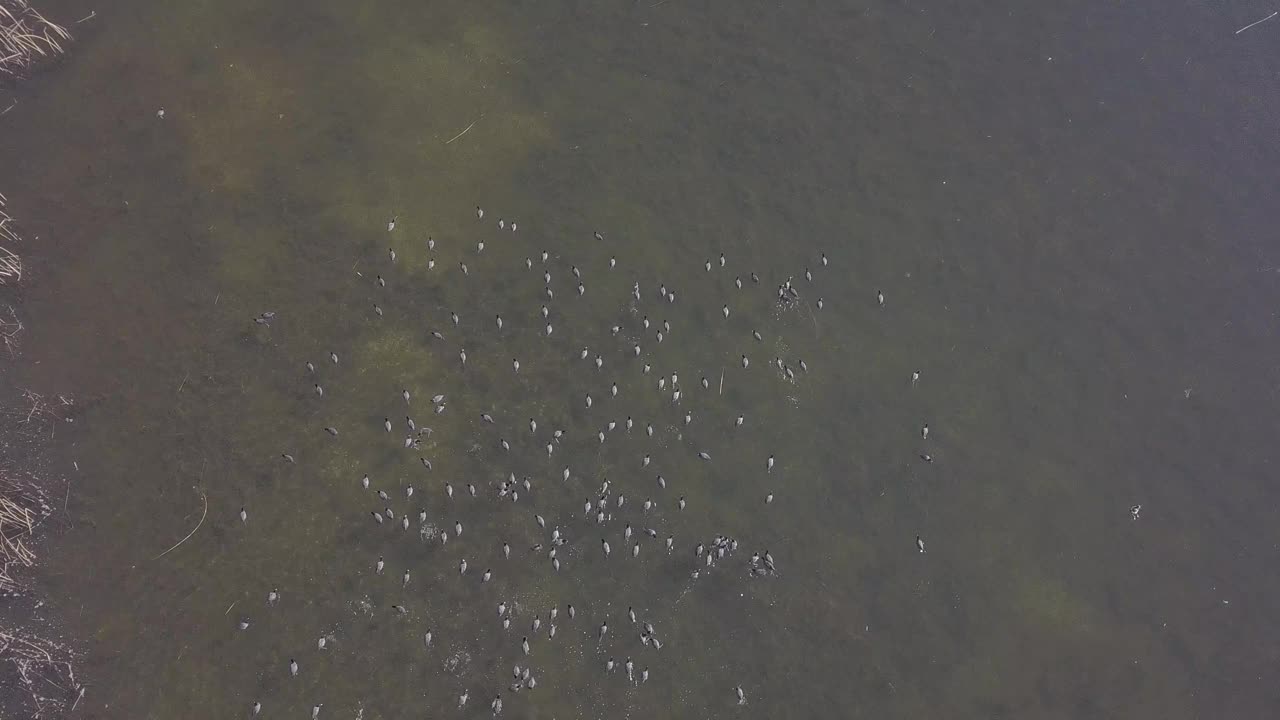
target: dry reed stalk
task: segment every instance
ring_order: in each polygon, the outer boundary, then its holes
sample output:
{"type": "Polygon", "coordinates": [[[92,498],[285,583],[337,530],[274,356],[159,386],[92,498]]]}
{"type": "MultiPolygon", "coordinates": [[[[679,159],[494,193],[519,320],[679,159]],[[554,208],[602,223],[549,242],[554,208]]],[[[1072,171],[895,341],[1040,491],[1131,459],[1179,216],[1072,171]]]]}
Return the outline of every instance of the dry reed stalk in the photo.
{"type": "Polygon", "coordinates": [[[52,509],[40,488],[33,481],[20,479],[12,473],[0,467],[0,592],[11,593],[20,590],[20,585],[11,572],[15,570],[33,567],[36,555],[27,544],[38,524],[46,517],[52,513],[52,509]]]}
{"type": "Polygon", "coordinates": [[[0,661],[11,665],[15,672],[19,685],[27,694],[33,719],[60,716],[83,695],[83,688],[75,678],[71,652],[53,641],[12,630],[0,629],[0,661]]]}
{"type": "Polygon", "coordinates": [[[11,356],[16,355],[19,347],[19,336],[24,327],[13,305],[7,305],[8,317],[0,312],[0,337],[11,356]]]}
{"type": "MultiPolygon", "coordinates": [[[[22,275],[22,264],[20,258],[14,253],[0,244],[0,285],[20,282],[22,275]]],[[[0,241],[18,243],[18,237],[12,227],[13,220],[4,210],[7,199],[0,193],[0,241]]]]}
{"type": "Polygon", "coordinates": [[[0,0],[0,75],[19,76],[25,74],[37,61],[64,53],[62,43],[72,37],[66,29],[48,20],[30,6],[26,0],[0,0]]]}

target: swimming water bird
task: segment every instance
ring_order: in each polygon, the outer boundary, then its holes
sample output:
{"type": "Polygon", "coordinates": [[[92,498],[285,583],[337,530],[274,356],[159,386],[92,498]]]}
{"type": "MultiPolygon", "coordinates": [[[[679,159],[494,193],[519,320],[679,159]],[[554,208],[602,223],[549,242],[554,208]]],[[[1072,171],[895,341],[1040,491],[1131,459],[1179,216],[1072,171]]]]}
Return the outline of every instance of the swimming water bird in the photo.
{"type": "Polygon", "coordinates": [[[927,423],[922,426],[921,433],[922,439],[927,439],[929,434],[929,426],[927,423]]]}
{"type": "Polygon", "coordinates": [[[770,455],[767,460],[767,472],[771,472],[773,468],[775,463],[775,459],[773,455],[770,455]]]}
{"type": "Polygon", "coordinates": [[[291,677],[297,677],[299,670],[299,665],[294,659],[290,659],[289,666],[289,670],[291,677]]]}
{"type": "Polygon", "coordinates": [[[741,364],[744,369],[749,368],[749,359],[744,354],[741,358],[741,364]]]}
{"type": "Polygon", "coordinates": [[[465,349],[461,349],[459,355],[461,361],[461,365],[465,367],[466,359],[467,357],[465,349]]]}
{"type": "Polygon", "coordinates": [[[323,397],[324,392],[322,387],[318,384],[314,384],[314,389],[316,393],[319,397],[323,397]]]}
{"type": "Polygon", "coordinates": [[[242,522],[243,523],[247,522],[247,513],[244,507],[242,507],[239,512],[239,517],[242,522]]]}
{"type": "Polygon", "coordinates": [[[608,625],[607,621],[601,624],[598,635],[598,642],[603,640],[608,631],[608,625]]]}
{"type": "Polygon", "coordinates": [[[390,433],[392,429],[392,424],[389,418],[384,418],[384,428],[385,432],[390,433]]]}
{"type": "Polygon", "coordinates": [[[376,574],[380,574],[384,571],[385,563],[383,557],[380,556],[377,561],[375,566],[375,570],[376,574]]]}
{"type": "Polygon", "coordinates": [[[881,291],[877,290],[876,294],[878,306],[883,307],[885,304],[885,296],[881,291]]]}
{"type": "Polygon", "coordinates": [[[604,554],[606,558],[610,555],[611,551],[610,545],[606,540],[602,539],[602,549],[604,554]]]}
{"type": "Polygon", "coordinates": [[[327,433],[334,437],[338,437],[338,430],[335,428],[327,425],[324,429],[327,433]]]}
{"type": "Polygon", "coordinates": [[[463,708],[467,703],[469,699],[469,694],[465,689],[459,697],[459,701],[458,704],[459,708],[463,708]]]}
{"type": "Polygon", "coordinates": [[[396,254],[394,249],[389,248],[389,256],[392,263],[396,262],[396,254]]]}
{"type": "Polygon", "coordinates": [[[926,553],[925,544],[921,536],[917,535],[916,538],[916,545],[920,553],[926,553]]]}
{"type": "Polygon", "coordinates": [[[920,378],[920,371],[912,371],[911,378],[911,383],[914,387],[918,382],[920,378]]]}
{"type": "Polygon", "coordinates": [[[1140,513],[1142,508],[1142,504],[1136,504],[1130,508],[1130,513],[1131,517],[1135,520],[1139,519],[1140,513]]]}
{"type": "Polygon", "coordinates": [[[746,699],[745,694],[743,690],[740,686],[735,686],[735,691],[738,705],[742,705],[746,704],[746,699]]]}

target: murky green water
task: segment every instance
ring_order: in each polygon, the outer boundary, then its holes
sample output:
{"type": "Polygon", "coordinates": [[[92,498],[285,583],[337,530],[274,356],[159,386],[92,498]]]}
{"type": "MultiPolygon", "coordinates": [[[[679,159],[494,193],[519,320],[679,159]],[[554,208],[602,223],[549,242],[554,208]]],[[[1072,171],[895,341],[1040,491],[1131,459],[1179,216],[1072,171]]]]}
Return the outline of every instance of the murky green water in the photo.
{"type": "MultiPolygon", "coordinates": [[[[1280,651],[1267,635],[1277,600],[1274,457],[1276,269],[1269,213],[1277,130],[1269,44],[1280,25],[1231,34],[1258,15],[1252,8],[897,5],[638,3],[124,3],[75,28],[80,39],[67,63],[27,86],[4,122],[0,185],[28,233],[24,356],[5,381],[80,397],[83,411],[56,439],[72,482],[65,531],[46,552],[50,606],[86,644],[87,717],[241,717],[260,699],[264,717],[402,717],[453,715],[463,687],[478,718],[501,690],[507,717],[578,717],[1270,717],[1280,705],[1271,675],[1280,651]],[[695,581],[690,546],[723,532],[743,546],[695,581]],[[605,475],[628,502],[601,531],[582,512],[605,475]],[[671,558],[649,538],[634,561],[620,535],[623,522],[676,538],[671,558]],[[550,567],[534,512],[566,531],[560,573],[550,567]],[[652,672],[639,688],[602,669],[611,654],[652,672]],[[434,430],[418,452],[402,448],[405,413],[434,430]],[[746,557],[767,548],[779,563],[776,576],[749,578],[746,557]],[[435,526],[466,529],[445,545],[419,535],[419,507],[435,526]],[[662,650],[641,646],[626,607],[655,624],[662,650]],[[794,275],[804,305],[779,312],[772,293],[794,275]],[[534,483],[516,504],[496,497],[509,471],[534,483]],[[412,514],[411,533],[368,518],[386,505],[412,514]],[[534,667],[538,689],[511,694],[511,664],[534,667]],[[675,371],[685,395],[677,409],[653,383],[675,371]],[[790,383],[767,366],[774,357],[810,367],[790,383]],[[631,414],[638,426],[599,443],[594,432],[631,414]],[[555,300],[544,298],[540,250],[547,249],[555,300]],[[569,431],[549,461],[543,447],[553,427],[569,431]],[[157,559],[200,520],[204,494],[208,515],[192,539],[157,559]],[[518,612],[504,632],[494,608],[503,599],[518,612]],[[577,358],[582,345],[604,356],[602,371],[577,358]],[[546,610],[559,605],[558,636],[548,641],[546,610]],[[654,373],[627,354],[638,337],[654,373]],[[556,331],[547,339],[537,309],[545,302],[556,331]],[[359,488],[363,473],[391,502],[359,488]]],[[[69,0],[48,7],[50,16],[81,18],[89,9],[69,0]]]]}

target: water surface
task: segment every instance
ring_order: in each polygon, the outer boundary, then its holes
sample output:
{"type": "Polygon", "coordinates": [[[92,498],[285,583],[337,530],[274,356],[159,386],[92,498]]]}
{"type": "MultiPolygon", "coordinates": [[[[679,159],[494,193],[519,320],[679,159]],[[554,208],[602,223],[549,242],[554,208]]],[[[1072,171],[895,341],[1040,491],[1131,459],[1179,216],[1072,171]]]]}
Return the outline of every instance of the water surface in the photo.
{"type": "MultiPolygon", "coordinates": [[[[319,701],[326,717],[392,718],[453,711],[460,686],[472,690],[467,715],[486,715],[490,688],[505,687],[519,641],[490,622],[500,594],[534,609],[573,600],[585,621],[534,652],[540,687],[505,704],[518,717],[1267,717],[1280,705],[1269,676],[1278,648],[1264,633],[1276,602],[1273,456],[1276,261],[1269,239],[1277,109],[1269,42],[1280,25],[1232,33],[1263,14],[1245,4],[1138,8],[1001,5],[596,3],[233,3],[123,3],[80,27],[73,56],[25,87],[3,135],[4,191],[28,232],[25,357],[5,382],[76,394],[83,411],[57,442],[73,479],[66,531],[46,553],[51,605],[86,643],[84,712],[96,717],[233,717],[261,698],[265,717],[302,717],[319,701]],[[558,576],[527,559],[483,589],[455,581],[468,538],[509,537],[520,555],[538,536],[529,508],[490,501],[459,510],[467,535],[443,548],[373,533],[357,478],[367,472],[391,489],[411,480],[446,525],[439,483],[446,476],[488,483],[528,466],[548,518],[575,513],[602,473],[628,485],[629,504],[644,499],[638,437],[598,448],[575,432],[562,452],[587,478],[541,498],[560,470],[527,442],[502,461],[476,415],[494,411],[517,434],[530,414],[576,430],[600,424],[580,400],[602,381],[568,362],[578,343],[607,348],[633,282],[677,288],[680,298],[654,370],[678,369],[685,385],[727,369],[726,394],[700,400],[690,430],[653,392],[624,406],[663,421],[654,460],[696,510],[661,519],[680,540],[728,533],[779,558],[780,574],[760,582],[728,570],[693,583],[676,563],[599,566],[596,538],[584,535],[558,576]],[[628,604],[646,609],[666,640],[642,688],[603,676],[591,622],[606,615],[617,632],[628,604]],[[421,479],[380,430],[402,387],[452,398],[439,424],[431,477],[421,479]],[[522,263],[542,246],[553,252],[564,338],[536,339],[540,283],[522,263]],[[776,313],[771,286],[810,267],[825,309],[776,313]],[[426,339],[453,309],[467,317],[472,373],[426,339]],[[736,274],[756,270],[763,282],[727,324],[716,313],[736,274]],[[762,371],[769,357],[804,358],[812,370],[792,386],[762,371]],[[380,553],[392,568],[415,567],[409,590],[370,569],[380,553]],[[422,651],[419,633],[425,627],[457,629],[433,654],[422,651]],[[301,362],[321,364],[327,396],[318,404],[301,362]],[[586,272],[586,303],[571,300],[570,263],[586,272]],[[188,543],[156,560],[200,519],[203,491],[209,516],[188,543]],[[723,422],[744,407],[751,419],[737,436],[723,422]],[[731,267],[708,275],[701,263],[724,252],[731,267]],[[732,362],[752,351],[755,385],[732,362]],[[497,215],[521,223],[515,236],[496,233],[497,215]],[[438,242],[436,270],[425,269],[427,236],[438,242]],[[444,660],[465,649],[471,662],[450,673],[444,660]],[[394,619],[385,608],[407,597],[411,616],[394,619]],[[687,452],[696,444],[714,454],[711,470],[687,452]],[[269,331],[250,322],[265,309],[279,314],[269,331]],[[510,338],[493,333],[493,312],[509,320],[510,338]],[[371,274],[386,274],[391,298],[382,301],[371,274]],[[524,365],[519,382],[509,376],[510,347],[524,365]],[[264,594],[276,586],[285,602],[268,612],[264,594]],[[342,418],[340,443],[317,430],[342,418]],[[780,458],[774,478],[761,471],[769,452],[780,458]],[[295,655],[304,669],[291,681],[284,666],[295,655]]],[[[88,14],[69,0],[49,6],[52,17],[88,14]]]]}

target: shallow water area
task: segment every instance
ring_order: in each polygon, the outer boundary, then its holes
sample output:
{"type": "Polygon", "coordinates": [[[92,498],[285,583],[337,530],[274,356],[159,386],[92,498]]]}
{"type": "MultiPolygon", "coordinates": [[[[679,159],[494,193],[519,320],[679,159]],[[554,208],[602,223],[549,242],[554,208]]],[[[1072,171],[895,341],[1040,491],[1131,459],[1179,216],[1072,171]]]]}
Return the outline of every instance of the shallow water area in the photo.
{"type": "MultiPolygon", "coordinates": [[[[10,210],[23,216],[30,280],[20,296],[28,330],[6,383],[75,394],[80,411],[53,441],[71,485],[42,573],[50,608],[85,645],[83,713],[95,718],[240,717],[306,717],[490,716],[495,694],[513,717],[1265,717],[1280,705],[1266,671],[1279,658],[1259,636],[1280,589],[1264,568],[1277,548],[1268,471],[1276,425],[1275,252],[1265,241],[1277,97],[1265,80],[1268,25],[1231,35],[1254,14],[1241,7],[1106,8],[644,3],[121,3],[79,27],[74,54],[21,89],[0,152],[10,210]],[[720,534],[740,543],[707,568],[693,549],[720,534]],[[530,668],[537,687],[513,691],[512,665],[530,668]],[[800,299],[779,304],[778,287],[790,280],[800,299]],[[641,639],[650,621],[661,650],[641,639]]],[[[45,14],[79,19],[89,8],[59,0],[45,14]]]]}

